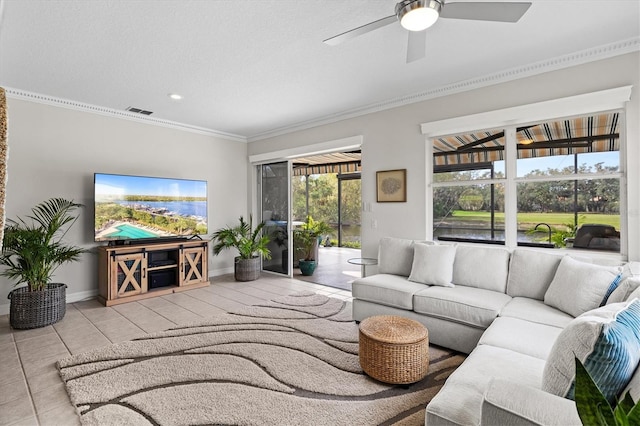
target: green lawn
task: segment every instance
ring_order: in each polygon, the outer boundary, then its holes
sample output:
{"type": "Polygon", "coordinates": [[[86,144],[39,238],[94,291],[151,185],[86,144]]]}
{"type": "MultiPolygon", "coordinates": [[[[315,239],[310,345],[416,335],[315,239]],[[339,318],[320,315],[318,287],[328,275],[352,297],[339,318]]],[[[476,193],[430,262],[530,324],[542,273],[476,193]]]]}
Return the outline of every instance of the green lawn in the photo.
{"type": "MultiPolygon", "coordinates": [[[[546,223],[554,227],[558,227],[569,223],[573,223],[574,217],[573,213],[518,213],[518,218],[519,228],[524,229],[531,228],[540,223],[546,223]]],[[[620,228],[620,215],[614,215],[587,213],[580,213],[578,217],[579,225],[589,223],[602,224],[614,226],[618,231],[620,228]]],[[[490,212],[484,211],[465,211],[457,210],[453,212],[452,217],[448,217],[446,221],[479,221],[486,222],[490,220],[490,212]]],[[[504,213],[496,211],[495,216],[496,223],[504,224],[504,213]]]]}

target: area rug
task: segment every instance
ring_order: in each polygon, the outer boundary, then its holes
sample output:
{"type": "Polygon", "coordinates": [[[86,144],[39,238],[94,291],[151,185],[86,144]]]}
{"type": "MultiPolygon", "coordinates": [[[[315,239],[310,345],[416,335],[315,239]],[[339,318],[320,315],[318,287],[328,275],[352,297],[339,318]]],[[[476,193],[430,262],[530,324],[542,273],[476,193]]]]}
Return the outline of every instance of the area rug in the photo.
{"type": "Polygon", "coordinates": [[[423,425],[425,406],[441,387],[448,376],[465,359],[461,354],[431,346],[428,376],[418,383],[408,386],[387,385],[370,378],[362,372],[358,359],[358,326],[351,320],[350,303],[309,292],[301,292],[210,319],[68,357],[57,363],[68,393],[84,424],[172,425],[195,424],[250,425],[423,425]]]}

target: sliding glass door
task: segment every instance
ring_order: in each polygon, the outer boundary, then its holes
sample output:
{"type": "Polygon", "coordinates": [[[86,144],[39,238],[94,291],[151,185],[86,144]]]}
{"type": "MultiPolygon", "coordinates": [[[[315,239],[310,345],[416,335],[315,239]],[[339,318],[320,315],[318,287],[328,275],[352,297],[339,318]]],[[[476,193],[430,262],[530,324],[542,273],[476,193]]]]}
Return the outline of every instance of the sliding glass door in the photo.
{"type": "Polygon", "coordinates": [[[263,232],[270,237],[269,248],[271,252],[272,258],[268,260],[263,260],[263,270],[292,276],[292,271],[289,236],[291,235],[289,206],[290,202],[290,165],[288,161],[259,165],[258,182],[261,204],[260,208],[262,219],[266,223],[263,232]]]}

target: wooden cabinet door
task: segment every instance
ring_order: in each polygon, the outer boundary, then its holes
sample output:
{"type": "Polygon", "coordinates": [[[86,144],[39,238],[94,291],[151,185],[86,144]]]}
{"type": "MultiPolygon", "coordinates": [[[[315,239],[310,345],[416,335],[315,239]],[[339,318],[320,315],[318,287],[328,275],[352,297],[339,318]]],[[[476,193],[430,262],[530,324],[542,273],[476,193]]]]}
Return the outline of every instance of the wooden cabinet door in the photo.
{"type": "Polygon", "coordinates": [[[111,264],[111,298],[121,298],[141,294],[147,292],[147,259],[145,253],[134,253],[132,254],[114,255],[111,264]]]}
{"type": "Polygon", "coordinates": [[[187,248],[182,249],[182,254],[181,259],[182,265],[181,270],[182,274],[181,285],[188,285],[194,283],[200,283],[205,281],[209,278],[206,275],[206,245],[205,247],[187,248]]]}

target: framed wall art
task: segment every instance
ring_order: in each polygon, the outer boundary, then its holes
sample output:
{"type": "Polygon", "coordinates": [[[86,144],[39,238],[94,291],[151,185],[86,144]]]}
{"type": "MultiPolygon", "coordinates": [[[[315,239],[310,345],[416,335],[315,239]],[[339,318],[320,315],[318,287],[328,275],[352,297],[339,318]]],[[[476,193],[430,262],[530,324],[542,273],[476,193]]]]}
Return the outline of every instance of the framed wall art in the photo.
{"type": "Polygon", "coordinates": [[[400,169],[396,170],[379,171],[376,173],[377,202],[406,202],[406,169],[400,169]]]}

